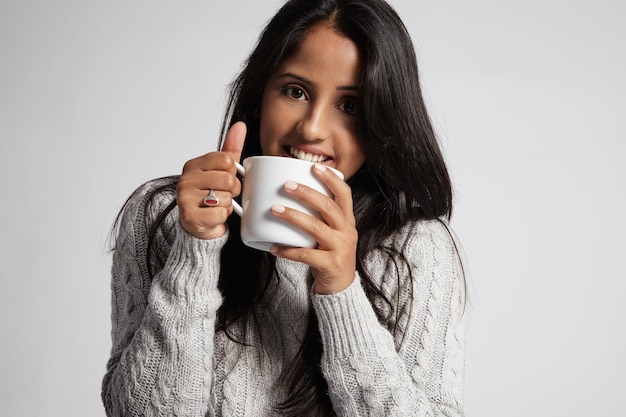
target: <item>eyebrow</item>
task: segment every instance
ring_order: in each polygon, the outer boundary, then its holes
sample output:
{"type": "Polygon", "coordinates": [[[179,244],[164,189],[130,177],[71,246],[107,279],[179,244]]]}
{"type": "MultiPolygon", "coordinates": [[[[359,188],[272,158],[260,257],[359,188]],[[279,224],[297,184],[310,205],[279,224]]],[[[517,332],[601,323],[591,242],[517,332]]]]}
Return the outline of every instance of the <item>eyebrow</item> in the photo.
{"type": "MultiPolygon", "coordinates": [[[[294,73],[288,72],[278,76],[277,78],[287,78],[289,77],[294,78],[305,84],[309,86],[313,86],[314,82],[309,79],[294,73]]],[[[343,91],[358,91],[358,87],[356,86],[339,86],[336,90],[343,91]]]]}

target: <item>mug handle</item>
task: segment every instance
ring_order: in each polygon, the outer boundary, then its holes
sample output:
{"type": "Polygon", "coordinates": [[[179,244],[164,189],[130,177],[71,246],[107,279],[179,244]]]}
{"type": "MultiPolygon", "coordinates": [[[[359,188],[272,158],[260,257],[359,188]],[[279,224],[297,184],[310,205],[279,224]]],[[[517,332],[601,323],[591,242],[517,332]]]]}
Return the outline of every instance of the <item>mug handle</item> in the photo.
{"type": "MultiPolygon", "coordinates": [[[[240,204],[238,203],[233,199],[232,202],[234,212],[241,217],[243,213],[243,210],[240,204]]],[[[242,176],[243,178],[245,175],[245,168],[240,163],[236,162],[235,161],[235,165],[237,169],[238,174],[242,176]]]]}

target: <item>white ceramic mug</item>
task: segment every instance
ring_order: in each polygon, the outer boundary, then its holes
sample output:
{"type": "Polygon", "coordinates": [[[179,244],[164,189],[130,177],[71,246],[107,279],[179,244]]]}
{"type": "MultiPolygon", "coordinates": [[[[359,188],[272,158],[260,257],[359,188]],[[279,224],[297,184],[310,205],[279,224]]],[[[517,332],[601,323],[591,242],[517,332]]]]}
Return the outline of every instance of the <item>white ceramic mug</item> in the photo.
{"type": "MultiPolygon", "coordinates": [[[[266,251],[274,244],[296,247],[313,248],[318,244],[310,235],[281,219],[275,217],[271,212],[272,205],[278,204],[295,209],[315,217],[321,218],[318,212],[287,194],[284,190],[284,184],[289,180],[305,185],[331,197],[332,193],[328,189],[312,172],[314,163],[289,157],[269,156],[255,156],[244,159],[243,165],[236,163],[239,174],[243,177],[242,198],[241,207],[236,201],[232,202],[235,213],[241,216],[241,239],[247,246],[266,251]]],[[[343,180],[343,174],[335,169],[329,167],[343,180]]]]}

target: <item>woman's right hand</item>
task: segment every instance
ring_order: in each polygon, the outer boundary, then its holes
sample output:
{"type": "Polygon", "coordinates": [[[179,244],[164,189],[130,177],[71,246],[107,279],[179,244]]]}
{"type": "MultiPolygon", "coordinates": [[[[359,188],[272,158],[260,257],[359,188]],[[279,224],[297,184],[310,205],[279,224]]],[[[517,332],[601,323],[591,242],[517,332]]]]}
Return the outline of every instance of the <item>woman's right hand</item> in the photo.
{"type": "Polygon", "coordinates": [[[214,239],[223,236],[226,231],[225,223],[227,218],[233,211],[232,198],[238,196],[241,190],[241,184],[236,176],[237,172],[234,162],[239,162],[246,135],[246,125],[242,122],[237,122],[231,127],[226,136],[221,152],[212,152],[186,162],[177,186],[177,200],[180,222],[185,231],[201,239],[214,239]],[[219,199],[219,205],[208,207],[204,204],[204,199],[210,191],[214,190],[215,194],[219,199]]]}

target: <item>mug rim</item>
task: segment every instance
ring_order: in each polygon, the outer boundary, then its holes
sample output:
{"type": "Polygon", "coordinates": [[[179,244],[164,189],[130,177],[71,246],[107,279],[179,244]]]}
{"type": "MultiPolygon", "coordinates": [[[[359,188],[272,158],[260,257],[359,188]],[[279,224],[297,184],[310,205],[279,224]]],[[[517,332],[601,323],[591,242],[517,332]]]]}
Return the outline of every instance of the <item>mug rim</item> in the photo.
{"type": "MultiPolygon", "coordinates": [[[[255,155],[244,158],[241,162],[243,165],[247,160],[252,159],[274,159],[279,158],[298,163],[307,163],[312,166],[316,164],[316,163],[292,157],[283,156],[275,155],[255,155]]],[[[343,180],[345,179],[345,175],[342,172],[335,168],[324,165],[328,168],[334,172],[338,176],[343,180]]]]}

